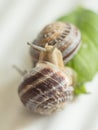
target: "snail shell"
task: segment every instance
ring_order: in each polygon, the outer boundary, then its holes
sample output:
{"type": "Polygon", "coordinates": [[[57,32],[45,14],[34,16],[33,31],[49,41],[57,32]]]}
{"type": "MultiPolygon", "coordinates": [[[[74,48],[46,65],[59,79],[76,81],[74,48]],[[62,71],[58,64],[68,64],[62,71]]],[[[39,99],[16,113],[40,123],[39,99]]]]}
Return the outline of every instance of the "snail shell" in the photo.
{"type": "MultiPolygon", "coordinates": [[[[34,40],[32,44],[34,44],[38,46],[45,47],[46,43],[48,43],[48,45],[52,45],[52,46],[56,44],[57,42],[57,49],[58,47],[61,52],[62,52],[64,63],[66,63],[75,55],[78,50],[80,46],[81,35],[79,29],[72,24],[68,23],[60,22],[56,22],[52,23],[44,27],[42,31],[38,34],[37,38],[34,40]]],[[[34,63],[36,63],[38,61],[39,57],[39,51],[38,51],[34,49],[30,48],[30,53],[32,57],[34,63]]]]}
{"type": "Polygon", "coordinates": [[[36,67],[32,69],[29,73],[25,75],[24,79],[20,85],[18,91],[20,98],[24,105],[30,110],[34,112],[46,115],[53,113],[53,112],[63,108],[63,107],[66,103],[68,101],[72,100],[73,96],[73,87],[71,87],[72,83],[71,79],[68,77],[67,73],[65,73],[59,69],[59,68],[52,64],[48,62],[43,62],[45,63],[38,63],[36,67]]]}
{"type": "MultiPolygon", "coordinates": [[[[61,52],[56,48],[53,47],[55,46],[45,45],[45,48],[41,52],[39,58],[39,60],[35,67],[28,73],[26,73],[22,82],[20,85],[18,90],[19,96],[24,105],[29,109],[34,112],[46,115],[53,113],[53,112],[61,109],[67,102],[67,101],[71,101],[73,97],[73,81],[73,72],[71,71],[72,73],[70,73],[69,68],[65,67],[64,66],[64,65],[61,52]]],[[[35,47],[40,50],[41,46],[40,48],[35,47]]]]}

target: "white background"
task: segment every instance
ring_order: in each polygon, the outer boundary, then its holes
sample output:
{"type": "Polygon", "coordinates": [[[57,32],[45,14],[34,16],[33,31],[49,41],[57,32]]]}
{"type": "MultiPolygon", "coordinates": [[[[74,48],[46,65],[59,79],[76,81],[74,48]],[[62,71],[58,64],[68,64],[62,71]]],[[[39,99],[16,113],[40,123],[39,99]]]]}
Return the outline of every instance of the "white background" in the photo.
{"type": "Polygon", "coordinates": [[[98,0],[0,0],[0,130],[98,130],[98,122],[97,124],[98,116],[98,100],[97,102],[98,94],[98,74],[94,77],[93,81],[86,84],[87,88],[91,94],[79,96],[79,97],[76,101],[69,105],[62,111],[58,113],[54,114],[50,116],[40,116],[26,111],[26,110],[21,103],[18,97],[17,90],[22,77],[12,68],[13,63],[14,64],[18,65],[21,69],[25,69],[29,70],[31,67],[31,60],[29,54],[29,47],[25,43],[32,41],[36,36],[39,31],[47,24],[53,21],[60,16],[66,13],[66,14],[73,9],[78,5],[82,5],[93,10],[98,13],[98,0]]]}

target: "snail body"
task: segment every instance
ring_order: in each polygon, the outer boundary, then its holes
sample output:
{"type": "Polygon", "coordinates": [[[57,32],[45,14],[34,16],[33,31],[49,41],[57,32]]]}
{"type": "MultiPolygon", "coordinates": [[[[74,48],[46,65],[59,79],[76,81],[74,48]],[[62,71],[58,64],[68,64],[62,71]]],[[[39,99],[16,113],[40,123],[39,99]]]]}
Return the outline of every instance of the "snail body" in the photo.
{"type": "Polygon", "coordinates": [[[68,72],[66,67],[64,67],[64,65],[61,52],[56,48],[52,47],[54,46],[46,45],[45,47],[46,51],[40,53],[39,60],[35,67],[29,72],[24,75],[24,78],[19,87],[18,91],[20,99],[24,105],[25,106],[30,110],[37,113],[41,114],[48,115],[63,108],[64,106],[67,102],[72,100],[73,96],[73,90],[74,90],[73,86],[73,82],[72,77],[68,72]]]}
{"type": "MultiPolygon", "coordinates": [[[[62,52],[64,63],[66,63],[71,60],[76,53],[79,49],[80,46],[81,36],[79,29],[72,24],[68,23],[59,22],[56,22],[52,23],[44,27],[40,33],[39,33],[37,37],[32,43],[33,44],[38,46],[45,47],[46,44],[54,46],[56,43],[57,45],[56,47],[62,52]]],[[[33,48],[30,48],[30,54],[34,63],[38,62],[39,56],[39,51],[33,48]]]]}

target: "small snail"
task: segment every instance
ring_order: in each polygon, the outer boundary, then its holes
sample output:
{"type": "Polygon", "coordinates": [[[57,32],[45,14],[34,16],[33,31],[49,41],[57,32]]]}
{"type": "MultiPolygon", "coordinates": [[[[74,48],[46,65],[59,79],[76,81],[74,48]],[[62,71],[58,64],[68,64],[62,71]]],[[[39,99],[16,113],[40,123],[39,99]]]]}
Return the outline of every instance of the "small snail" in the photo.
{"type": "Polygon", "coordinates": [[[47,45],[46,43],[45,48],[39,47],[40,46],[30,44],[30,46],[40,51],[39,61],[38,62],[34,68],[29,72],[27,72],[23,73],[24,77],[23,80],[20,85],[18,91],[20,99],[24,105],[25,106],[30,110],[37,113],[45,115],[48,115],[58,110],[62,109],[67,102],[72,100],[73,98],[73,89],[74,91],[73,84],[73,72],[70,68],[66,67],[64,67],[64,65],[61,52],[56,47],[49,45],[47,45]]]}
{"type": "MultiPolygon", "coordinates": [[[[38,34],[37,38],[34,40],[32,44],[43,47],[45,47],[46,43],[48,43],[48,45],[52,45],[52,46],[56,44],[57,42],[57,48],[62,52],[64,63],[66,63],[75,55],[78,50],[80,46],[81,34],[77,27],[76,28],[73,24],[60,22],[55,22],[53,23],[52,23],[44,27],[42,31],[38,34]]],[[[30,49],[30,53],[34,63],[36,63],[38,61],[39,57],[39,51],[31,47],[30,49]]]]}

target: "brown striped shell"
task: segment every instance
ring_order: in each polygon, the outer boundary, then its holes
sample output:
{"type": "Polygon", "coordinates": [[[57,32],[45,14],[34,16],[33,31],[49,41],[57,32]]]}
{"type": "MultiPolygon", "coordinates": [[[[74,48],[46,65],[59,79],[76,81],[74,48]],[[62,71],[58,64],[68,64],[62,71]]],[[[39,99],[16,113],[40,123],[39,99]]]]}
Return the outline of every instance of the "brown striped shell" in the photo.
{"type": "Polygon", "coordinates": [[[55,111],[62,109],[66,102],[72,100],[73,96],[73,91],[72,82],[67,73],[61,70],[51,63],[47,62],[42,62],[44,63],[38,63],[35,68],[34,68],[27,74],[25,76],[21,84],[20,85],[18,90],[19,96],[23,104],[30,110],[34,112],[46,115],[53,113],[55,111]]]}
{"type": "MultiPolygon", "coordinates": [[[[34,40],[32,44],[39,45],[37,46],[45,47],[46,43],[48,43],[48,45],[55,45],[57,42],[57,48],[59,48],[62,53],[63,57],[64,63],[66,63],[71,59],[72,59],[74,55],[75,55],[78,50],[80,46],[81,35],[79,29],[72,24],[68,23],[59,22],[55,22],[53,23],[52,23],[44,27],[42,31],[38,34],[37,38],[34,40]]],[[[38,61],[39,57],[39,51],[38,51],[34,49],[30,48],[30,53],[32,57],[34,63],[36,63],[38,61]]]]}

